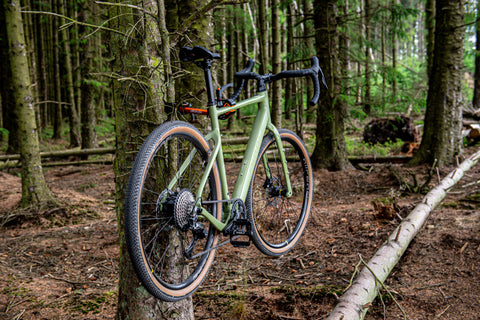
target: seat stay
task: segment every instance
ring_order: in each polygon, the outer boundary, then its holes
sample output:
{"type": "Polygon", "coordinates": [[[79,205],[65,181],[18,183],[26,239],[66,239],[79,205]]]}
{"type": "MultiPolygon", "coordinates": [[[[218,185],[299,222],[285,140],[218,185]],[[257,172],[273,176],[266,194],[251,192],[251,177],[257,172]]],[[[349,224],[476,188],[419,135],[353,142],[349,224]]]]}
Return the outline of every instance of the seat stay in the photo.
{"type": "Polygon", "coordinates": [[[168,186],[168,190],[173,190],[179,179],[183,174],[191,162],[197,152],[194,148],[183,162],[178,170],[175,175],[170,182],[168,186]]]}

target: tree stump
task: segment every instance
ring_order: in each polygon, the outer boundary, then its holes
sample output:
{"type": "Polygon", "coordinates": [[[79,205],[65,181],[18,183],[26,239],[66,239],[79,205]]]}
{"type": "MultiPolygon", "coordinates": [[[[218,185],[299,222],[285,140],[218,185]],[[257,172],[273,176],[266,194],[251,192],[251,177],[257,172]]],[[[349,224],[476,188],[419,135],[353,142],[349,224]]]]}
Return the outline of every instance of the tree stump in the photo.
{"type": "Polygon", "coordinates": [[[374,144],[380,143],[383,144],[387,142],[395,142],[399,139],[403,141],[412,142],[417,142],[420,136],[411,118],[401,115],[392,119],[384,118],[378,118],[371,121],[365,126],[363,135],[364,139],[364,142],[374,144]]]}

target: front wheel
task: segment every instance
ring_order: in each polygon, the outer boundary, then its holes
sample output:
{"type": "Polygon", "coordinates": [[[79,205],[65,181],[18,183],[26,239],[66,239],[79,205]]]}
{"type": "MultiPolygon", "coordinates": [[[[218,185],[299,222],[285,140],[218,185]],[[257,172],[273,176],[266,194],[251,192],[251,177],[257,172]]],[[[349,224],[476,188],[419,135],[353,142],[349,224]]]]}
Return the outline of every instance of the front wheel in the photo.
{"type": "MultiPolygon", "coordinates": [[[[196,128],[185,122],[176,121],[166,123],[155,129],[147,138],[137,155],[130,176],[126,192],[125,211],[125,236],[130,257],[137,275],[146,289],[154,296],[165,301],[175,301],[185,298],[196,290],[204,280],[214,259],[216,245],[218,240],[218,233],[210,223],[197,214],[200,199],[196,199],[197,192],[209,158],[210,148],[206,140],[196,128]]],[[[201,200],[221,200],[221,194],[218,170],[215,164],[201,193],[201,200]]],[[[203,207],[220,220],[221,214],[220,206],[210,204],[203,207]]]]}
{"type": "Polygon", "coordinates": [[[280,256],[291,250],[298,242],[305,229],[310,214],[313,194],[313,176],[311,162],[306,148],[302,140],[295,133],[281,128],[279,132],[287,161],[287,165],[293,193],[291,197],[286,196],[287,186],[277,144],[272,132],[265,136],[262,142],[246,201],[247,214],[252,226],[252,239],[257,248],[264,254],[272,256],[280,256]]]}

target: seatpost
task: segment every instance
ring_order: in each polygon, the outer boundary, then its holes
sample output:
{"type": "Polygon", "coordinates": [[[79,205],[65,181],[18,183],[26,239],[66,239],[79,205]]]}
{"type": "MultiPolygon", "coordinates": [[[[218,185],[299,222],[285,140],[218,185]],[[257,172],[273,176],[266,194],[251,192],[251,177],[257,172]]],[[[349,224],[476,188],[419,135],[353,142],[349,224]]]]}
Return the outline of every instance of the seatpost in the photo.
{"type": "Polygon", "coordinates": [[[208,101],[207,106],[211,106],[215,105],[215,100],[213,86],[212,80],[211,69],[212,60],[208,59],[205,59],[202,61],[195,62],[199,67],[203,69],[205,78],[205,82],[206,86],[208,101]]]}

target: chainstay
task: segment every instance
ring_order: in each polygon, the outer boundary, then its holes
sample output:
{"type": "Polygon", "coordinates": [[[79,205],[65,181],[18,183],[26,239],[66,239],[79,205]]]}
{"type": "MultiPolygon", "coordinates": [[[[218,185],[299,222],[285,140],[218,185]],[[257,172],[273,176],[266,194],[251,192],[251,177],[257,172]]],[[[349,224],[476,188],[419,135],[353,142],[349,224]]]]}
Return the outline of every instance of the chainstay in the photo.
{"type": "Polygon", "coordinates": [[[191,257],[190,260],[194,259],[195,258],[199,257],[208,253],[214,250],[231,242],[231,241],[236,239],[240,237],[240,235],[233,237],[229,240],[227,240],[214,247],[210,248],[207,250],[201,252],[191,257]]]}

